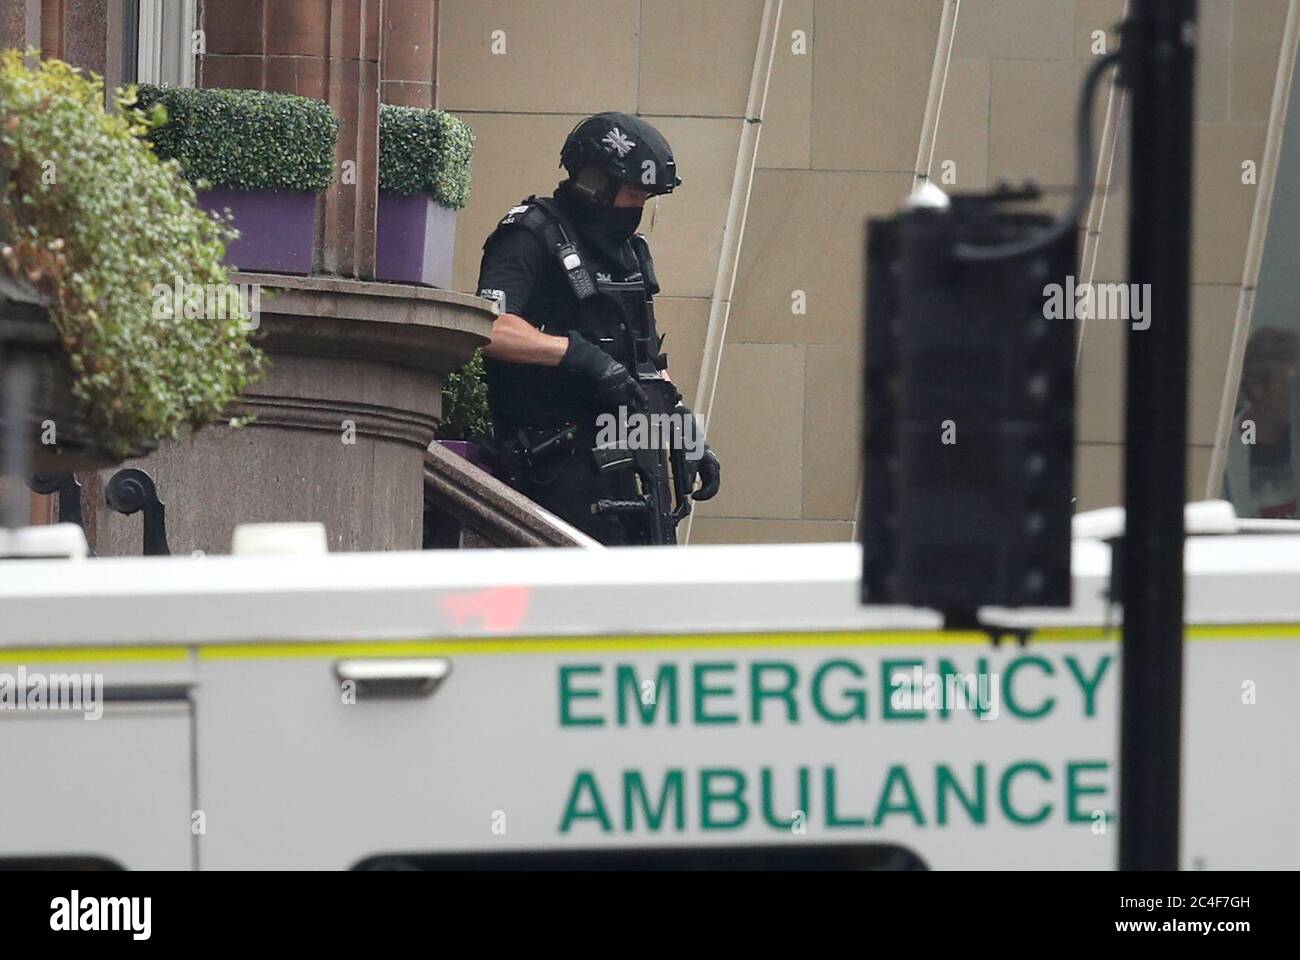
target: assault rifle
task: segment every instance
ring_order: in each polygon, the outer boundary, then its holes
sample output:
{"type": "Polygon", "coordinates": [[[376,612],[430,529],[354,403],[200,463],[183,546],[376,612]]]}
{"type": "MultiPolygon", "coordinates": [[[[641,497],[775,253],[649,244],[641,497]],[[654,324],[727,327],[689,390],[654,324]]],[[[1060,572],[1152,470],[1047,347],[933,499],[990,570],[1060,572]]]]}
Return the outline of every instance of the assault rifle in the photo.
{"type": "Polygon", "coordinates": [[[659,290],[646,241],[638,234],[630,241],[641,270],[646,292],[644,323],[638,323],[635,317],[625,317],[624,327],[635,368],[631,372],[645,392],[648,399],[647,415],[652,423],[672,424],[667,439],[660,431],[650,430],[647,435],[658,439],[656,446],[637,449],[598,446],[594,452],[601,470],[631,469],[635,471],[640,496],[629,500],[598,500],[592,507],[593,513],[641,517],[645,523],[649,544],[677,544],[676,527],[690,512],[690,493],[695,477],[686,459],[678,406],[683,398],[673,383],[661,375],[667,364],[666,356],[660,350],[663,338],[657,334],[652,297],[659,290]]]}

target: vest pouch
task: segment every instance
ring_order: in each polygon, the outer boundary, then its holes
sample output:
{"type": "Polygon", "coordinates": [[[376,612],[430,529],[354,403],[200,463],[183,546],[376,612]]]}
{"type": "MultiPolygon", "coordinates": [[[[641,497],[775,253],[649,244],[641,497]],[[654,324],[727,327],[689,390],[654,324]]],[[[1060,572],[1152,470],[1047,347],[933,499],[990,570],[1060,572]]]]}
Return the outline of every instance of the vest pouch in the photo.
{"type": "Polygon", "coordinates": [[[632,355],[625,316],[617,301],[602,292],[595,297],[581,301],[575,329],[585,337],[619,362],[632,369],[634,359],[632,355]]]}

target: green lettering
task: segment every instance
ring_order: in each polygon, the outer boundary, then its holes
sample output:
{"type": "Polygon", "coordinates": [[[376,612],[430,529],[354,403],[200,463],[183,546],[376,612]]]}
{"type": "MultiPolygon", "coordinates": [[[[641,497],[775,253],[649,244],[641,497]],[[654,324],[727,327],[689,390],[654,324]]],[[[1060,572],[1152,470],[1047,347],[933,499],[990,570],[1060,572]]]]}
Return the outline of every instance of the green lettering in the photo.
{"type": "Polygon", "coordinates": [[[1068,823],[1090,823],[1093,819],[1091,811],[1080,813],[1077,809],[1077,801],[1080,796],[1103,795],[1107,794],[1107,787],[1103,785],[1082,786],[1076,782],[1076,774],[1085,771],[1106,771],[1109,765],[1104,761],[1069,762],[1066,767],[1068,823]]]}
{"type": "Polygon", "coordinates": [[[634,797],[638,798],[648,829],[653,833],[661,829],[670,798],[673,800],[675,828],[679,833],[685,827],[685,802],[682,770],[671,770],[666,774],[657,808],[651,807],[646,787],[641,772],[634,770],[624,770],[623,775],[624,815],[624,830],[631,833],[635,828],[634,797]]]}
{"type": "MultiPolygon", "coordinates": [[[[903,668],[910,672],[914,667],[924,667],[924,661],[917,659],[887,660],[881,662],[882,696],[882,720],[924,720],[924,707],[906,709],[896,707],[891,700],[891,695],[895,690],[892,678],[896,668],[903,668]]],[[[921,696],[921,691],[912,691],[913,697],[921,696]]],[[[907,679],[907,685],[912,684],[910,675],[907,679]]]]}
{"type": "Polygon", "coordinates": [[[874,817],[875,826],[880,826],[887,815],[893,813],[909,813],[918,826],[924,826],[924,818],[905,767],[895,764],[889,768],[874,817]],[[902,787],[906,800],[901,804],[894,804],[889,801],[896,783],[902,787]]]}
{"type": "Polygon", "coordinates": [[[694,720],[697,725],[733,725],[739,723],[739,716],[733,713],[710,715],[705,712],[706,698],[716,696],[730,696],[734,694],[734,688],[728,686],[712,687],[706,685],[707,679],[705,675],[709,671],[734,672],[737,666],[731,662],[695,663],[693,676],[694,682],[694,720]]]}
{"type": "Polygon", "coordinates": [[[1015,675],[1022,667],[1028,664],[1036,665],[1048,676],[1054,675],[1054,669],[1051,663],[1043,657],[1030,655],[1017,658],[1009,663],[1003,675],[1003,698],[1012,714],[1023,719],[1034,719],[1041,718],[1052,710],[1056,702],[1056,697],[1047,696],[1037,709],[1032,710],[1021,707],[1013,697],[1012,688],[1015,675]]]}
{"type": "Polygon", "coordinates": [[[567,802],[560,828],[560,833],[568,833],[574,820],[587,819],[598,820],[602,832],[609,833],[613,828],[602,799],[594,775],[591,771],[579,771],[575,779],[573,787],[567,802]],[[587,811],[579,809],[579,799],[585,789],[590,794],[591,806],[587,811]]]}
{"type": "Polygon", "coordinates": [[[1099,658],[1096,673],[1090,680],[1085,676],[1080,665],[1073,656],[1065,656],[1065,663],[1080,686],[1085,698],[1085,717],[1093,717],[1096,712],[1096,691],[1101,680],[1106,673],[1112,659],[1109,653],[1099,658]]]}
{"type": "Polygon", "coordinates": [[[643,725],[653,725],[661,703],[667,701],[668,724],[675,726],[678,722],[677,669],[676,664],[667,663],[660,665],[654,679],[649,703],[645,703],[644,691],[635,668],[631,665],[619,665],[616,670],[618,697],[618,726],[627,726],[629,713],[628,706],[629,702],[634,706],[643,725]]]}
{"type": "Polygon", "coordinates": [[[844,690],[843,694],[849,705],[844,711],[833,711],[826,705],[824,695],[824,683],[827,676],[834,669],[844,669],[858,679],[865,678],[865,672],[858,663],[845,659],[835,659],[823,663],[813,675],[811,697],[814,708],[822,719],[830,723],[847,723],[851,721],[867,721],[867,695],[864,687],[850,687],[844,690]]]}
{"type": "Polygon", "coordinates": [[[743,796],[746,784],[746,777],[742,771],[728,768],[707,768],[700,771],[701,805],[700,823],[703,830],[729,830],[741,828],[748,819],[748,806],[743,796]],[[715,819],[713,809],[715,802],[727,802],[735,805],[735,816],[729,820],[715,819]],[[731,779],[733,786],[730,791],[723,793],[714,791],[713,783],[714,779],[731,779]]]}
{"type": "Polygon", "coordinates": [[[836,787],[836,771],[834,767],[828,766],[824,768],[826,823],[827,828],[840,827],[867,827],[866,817],[855,817],[841,818],[837,816],[836,787]]]}
{"type": "Polygon", "coordinates": [[[984,678],[986,692],[991,681],[986,657],[980,657],[977,661],[977,669],[975,673],[967,673],[961,670],[950,660],[942,657],[939,661],[939,673],[944,692],[944,696],[938,711],[939,717],[944,720],[948,719],[954,705],[973,712],[978,717],[983,717],[990,710],[980,700],[980,679],[984,678]],[[949,691],[953,694],[954,702],[949,702],[949,691]]]}
{"type": "Polygon", "coordinates": [[[571,712],[570,701],[580,699],[598,699],[601,693],[596,689],[574,689],[570,687],[570,677],[575,674],[601,674],[603,667],[597,663],[588,665],[564,665],[559,668],[560,723],[562,727],[577,726],[604,726],[604,718],[600,716],[590,717],[574,717],[571,712]]]}
{"type": "MultiPolygon", "coordinates": [[[[794,812],[784,820],[775,814],[773,780],[771,768],[763,767],[760,772],[763,815],[768,825],[778,830],[788,830],[792,827],[794,812]]],[[[809,811],[810,781],[809,769],[802,765],[799,769],[799,798],[795,809],[802,811],[806,819],[809,811]]]]}
{"type": "Polygon", "coordinates": [[[754,661],[750,666],[751,710],[751,722],[756,725],[762,725],[762,712],[761,701],[770,698],[784,700],[786,707],[786,719],[788,723],[798,723],[798,708],[794,693],[798,678],[798,671],[794,665],[786,662],[768,662],[754,661]],[[764,687],[762,675],[770,671],[776,671],[785,675],[780,689],[769,690],[764,687]]]}
{"type": "Polygon", "coordinates": [[[941,826],[948,824],[948,811],[947,796],[949,792],[955,795],[964,808],[972,823],[979,824],[986,824],[986,769],[984,763],[976,763],[974,767],[975,778],[974,799],[963,792],[956,776],[946,765],[939,764],[936,769],[937,813],[937,824],[941,826]]]}
{"type": "Polygon", "coordinates": [[[1011,803],[1011,784],[1014,777],[1025,771],[1032,771],[1038,774],[1044,782],[1051,783],[1051,774],[1047,767],[1037,762],[1027,761],[1014,764],[1005,771],[1001,778],[999,792],[1000,804],[1007,819],[1020,825],[1033,825],[1041,822],[1049,816],[1052,810],[1050,803],[1044,803],[1036,814],[1022,815],[1013,809],[1011,803]]]}

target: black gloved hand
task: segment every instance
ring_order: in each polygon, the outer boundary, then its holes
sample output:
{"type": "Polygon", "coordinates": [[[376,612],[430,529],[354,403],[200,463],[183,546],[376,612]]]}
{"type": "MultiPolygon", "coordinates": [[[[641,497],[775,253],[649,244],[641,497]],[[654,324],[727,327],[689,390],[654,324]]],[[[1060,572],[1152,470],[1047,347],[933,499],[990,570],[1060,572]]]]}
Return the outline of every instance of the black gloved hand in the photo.
{"type": "Polygon", "coordinates": [[[706,443],[704,453],[697,466],[697,474],[701,481],[699,489],[692,493],[692,499],[698,502],[710,500],[720,491],[720,461],[706,443]]]}
{"type": "Polygon", "coordinates": [[[648,407],[648,396],[626,367],[576,332],[569,332],[569,345],[560,364],[561,369],[570,372],[580,373],[592,379],[595,386],[595,397],[597,404],[606,409],[625,407],[637,412],[644,412],[648,407]]]}
{"type": "MultiPolygon", "coordinates": [[[[691,494],[693,501],[705,501],[711,499],[720,491],[720,462],[706,442],[703,446],[703,452],[699,459],[687,461],[691,485],[694,486],[696,479],[700,479],[702,483],[698,490],[691,494]]],[[[692,418],[696,429],[700,429],[700,421],[689,407],[679,401],[673,410],[679,416],[692,418]]]]}

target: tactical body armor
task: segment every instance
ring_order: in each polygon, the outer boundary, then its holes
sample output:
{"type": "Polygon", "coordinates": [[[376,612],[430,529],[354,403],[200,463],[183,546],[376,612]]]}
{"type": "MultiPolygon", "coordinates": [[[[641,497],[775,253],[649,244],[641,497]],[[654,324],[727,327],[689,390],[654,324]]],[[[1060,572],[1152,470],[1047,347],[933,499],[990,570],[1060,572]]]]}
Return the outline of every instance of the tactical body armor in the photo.
{"type": "MultiPolygon", "coordinates": [[[[687,466],[682,462],[674,479],[671,460],[683,460],[679,444],[669,451],[596,450],[597,416],[603,412],[590,399],[590,383],[565,380],[571,375],[552,369],[529,371],[555,382],[559,403],[547,402],[544,416],[498,418],[495,424],[513,485],[585,530],[590,526],[586,513],[606,514],[602,539],[606,542],[659,543],[675,542],[674,526],[686,513],[687,466]],[[584,483],[584,470],[593,470],[597,483],[584,483]],[[624,535],[611,530],[608,520],[618,524],[624,535]],[[581,461],[577,466],[564,461],[575,456],[581,461]]],[[[629,369],[650,395],[650,414],[674,412],[682,396],[660,373],[668,364],[654,320],[653,297],[659,290],[647,241],[639,233],[626,242],[624,275],[589,251],[581,234],[555,199],[531,196],[508,212],[497,229],[525,229],[539,239],[571,293],[577,308],[543,327],[545,332],[561,336],[574,330],[629,369]]]]}
{"type": "Polygon", "coordinates": [[[505,313],[518,313],[486,276],[527,289],[526,319],[549,335],[567,337],[570,343],[558,368],[536,363],[509,363],[489,357],[485,365],[497,436],[511,484],[603,543],[674,543],[677,523],[689,513],[688,495],[707,500],[718,491],[718,460],[705,446],[702,463],[687,463],[682,442],[682,417],[689,416],[674,385],[660,374],[668,365],[655,324],[653,298],[659,290],[646,240],[635,233],[645,197],[670,194],[681,182],[670,145],[652,123],[620,112],[605,112],[579,121],[565,140],[559,159],[569,176],[552,198],[530,197],[508,212],[486,244],[480,294],[497,298],[505,313]],[[597,421],[603,413],[621,417],[630,410],[671,432],[620,446],[598,443],[597,421]],[[539,244],[522,243],[502,231],[527,231],[539,244]],[[499,237],[503,247],[494,262],[490,248],[499,237]],[[705,483],[691,494],[698,473],[705,483]]]}
{"type": "Polygon", "coordinates": [[[627,244],[638,268],[620,280],[594,267],[598,262],[585,248],[582,237],[553,198],[531,196],[514,209],[500,222],[498,229],[515,224],[537,236],[554,260],[578,303],[578,309],[571,326],[562,331],[577,330],[632,371],[639,362],[652,362],[662,371],[667,361],[659,351],[661,340],[655,329],[652,298],[659,290],[647,241],[638,233],[627,244]]]}

